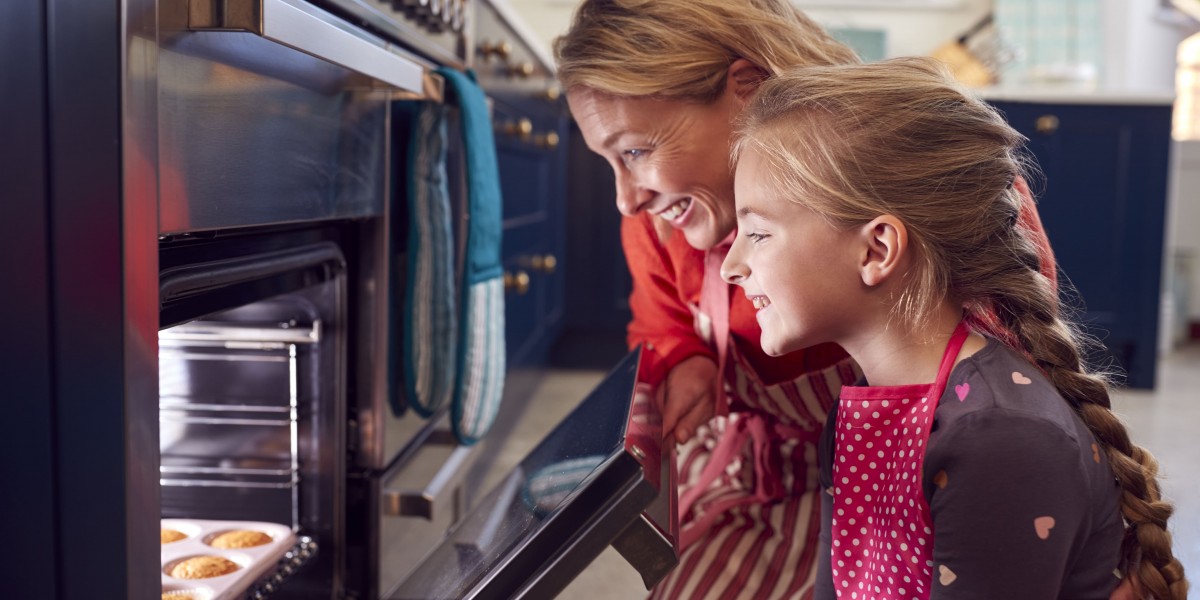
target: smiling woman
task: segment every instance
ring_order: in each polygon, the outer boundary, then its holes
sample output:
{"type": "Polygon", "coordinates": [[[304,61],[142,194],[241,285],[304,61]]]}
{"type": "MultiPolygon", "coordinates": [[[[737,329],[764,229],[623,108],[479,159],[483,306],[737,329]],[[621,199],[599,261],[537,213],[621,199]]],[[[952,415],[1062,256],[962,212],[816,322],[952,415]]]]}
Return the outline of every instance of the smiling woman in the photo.
{"type": "Polygon", "coordinates": [[[664,431],[679,442],[680,566],[651,593],[656,598],[796,598],[811,591],[820,501],[812,482],[817,434],[838,388],[856,378],[855,366],[837,346],[825,345],[774,358],[761,350],[754,305],[719,279],[719,266],[735,228],[733,176],[729,159],[733,123],[762,81],[787,65],[857,63],[856,56],[783,0],[588,0],[579,8],[571,31],[556,43],[559,73],[572,112],[589,148],[607,160],[616,177],[616,206],[623,215],[621,237],[634,284],[627,342],[644,345],[640,393],[653,394],[664,406],[664,431]]]}

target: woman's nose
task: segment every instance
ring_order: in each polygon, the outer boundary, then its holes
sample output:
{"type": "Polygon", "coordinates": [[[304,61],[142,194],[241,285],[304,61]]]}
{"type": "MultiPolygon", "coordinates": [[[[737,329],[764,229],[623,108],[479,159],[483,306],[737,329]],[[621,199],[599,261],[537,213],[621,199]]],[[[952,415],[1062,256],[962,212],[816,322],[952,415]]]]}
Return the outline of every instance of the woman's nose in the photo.
{"type": "Polygon", "coordinates": [[[627,173],[616,173],[617,192],[616,205],[621,214],[625,216],[634,216],[649,202],[656,196],[655,192],[639,185],[637,181],[627,173]]]}

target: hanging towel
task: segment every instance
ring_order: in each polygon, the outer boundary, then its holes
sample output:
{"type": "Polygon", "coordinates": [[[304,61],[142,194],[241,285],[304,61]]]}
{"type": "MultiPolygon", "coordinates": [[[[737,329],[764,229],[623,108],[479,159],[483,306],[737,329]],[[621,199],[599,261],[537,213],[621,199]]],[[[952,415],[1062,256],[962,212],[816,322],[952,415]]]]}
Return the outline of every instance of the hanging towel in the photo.
{"type": "Polygon", "coordinates": [[[458,379],[451,407],[452,427],[461,444],[473,444],[485,435],[495,420],[503,393],[506,364],[505,359],[504,287],[501,260],[501,220],[502,210],[499,174],[491,121],[485,97],[472,74],[441,67],[438,71],[445,79],[447,102],[455,101],[460,108],[467,169],[468,213],[460,318],[460,330],[457,367],[458,379]]]}
{"type": "MultiPolygon", "coordinates": [[[[452,398],[456,377],[458,333],[458,323],[453,228],[446,170],[447,127],[445,121],[446,107],[438,103],[406,101],[395,103],[393,110],[398,136],[402,126],[409,124],[405,189],[392,195],[405,206],[393,206],[393,232],[407,231],[405,270],[392,280],[404,280],[403,326],[391,326],[392,348],[402,345],[403,383],[395,382],[397,369],[391,369],[392,391],[389,398],[396,415],[402,414],[405,401],[421,416],[428,417],[452,398]],[[407,228],[403,227],[403,217],[407,217],[407,228]]],[[[393,241],[392,255],[396,256],[400,242],[393,241]]]]}

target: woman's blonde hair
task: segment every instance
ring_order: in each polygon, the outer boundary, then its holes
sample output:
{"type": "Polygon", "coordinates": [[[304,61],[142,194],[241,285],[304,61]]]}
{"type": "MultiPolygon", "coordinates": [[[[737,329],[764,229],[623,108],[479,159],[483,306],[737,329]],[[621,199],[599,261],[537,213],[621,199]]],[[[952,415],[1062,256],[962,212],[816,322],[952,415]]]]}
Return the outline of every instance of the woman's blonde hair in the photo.
{"type": "Polygon", "coordinates": [[[580,86],[617,96],[652,96],[708,103],[723,91],[726,71],[732,62],[742,57],[762,69],[767,77],[791,66],[856,63],[860,60],[851,49],[837,41],[786,0],[585,0],[576,11],[569,32],[554,41],[558,77],[565,90],[580,86]]]}
{"type": "Polygon", "coordinates": [[[918,323],[945,301],[963,304],[972,323],[1012,345],[1038,365],[1103,446],[1122,489],[1121,507],[1128,526],[1123,550],[1126,565],[1136,565],[1136,578],[1145,594],[1158,599],[1184,600],[1188,588],[1180,562],[1174,557],[1166,524],[1174,508],[1160,496],[1156,460],[1144,449],[1132,443],[1124,426],[1111,411],[1107,379],[1083,364],[1084,337],[1064,317],[1055,285],[1040,272],[1037,249],[1018,217],[1022,200],[1012,183],[1025,167],[1021,152],[1024,140],[994,109],[971,96],[932,59],[906,58],[859,66],[800,68],[785,71],[765,82],[740,118],[733,156],[751,148],[765,163],[769,184],[779,195],[806,206],[838,226],[864,225],[882,214],[891,214],[904,222],[915,255],[906,290],[897,301],[897,313],[918,323]]]}

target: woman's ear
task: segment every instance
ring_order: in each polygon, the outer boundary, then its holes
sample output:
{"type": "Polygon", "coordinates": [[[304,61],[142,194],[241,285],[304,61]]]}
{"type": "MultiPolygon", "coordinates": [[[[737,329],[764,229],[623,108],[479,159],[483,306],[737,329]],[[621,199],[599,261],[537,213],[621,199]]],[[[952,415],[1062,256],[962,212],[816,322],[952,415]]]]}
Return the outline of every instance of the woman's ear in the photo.
{"type": "Polygon", "coordinates": [[[909,249],[906,226],[893,215],[882,215],[861,227],[859,231],[861,254],[859,269],[863,283],[868,286],[875,287],[902,273],[904,265],[908,262],[909,249]]]}
{"type": "Polygon", "coordinates": [[[733,93],[740,106],[744,107],[751,100],[758,89],[759,85],[769,77],[769,73],[764,69],[743,58],[739,58],[732,63],[727,71],[726,80],[726,89],[733,93]]]}

